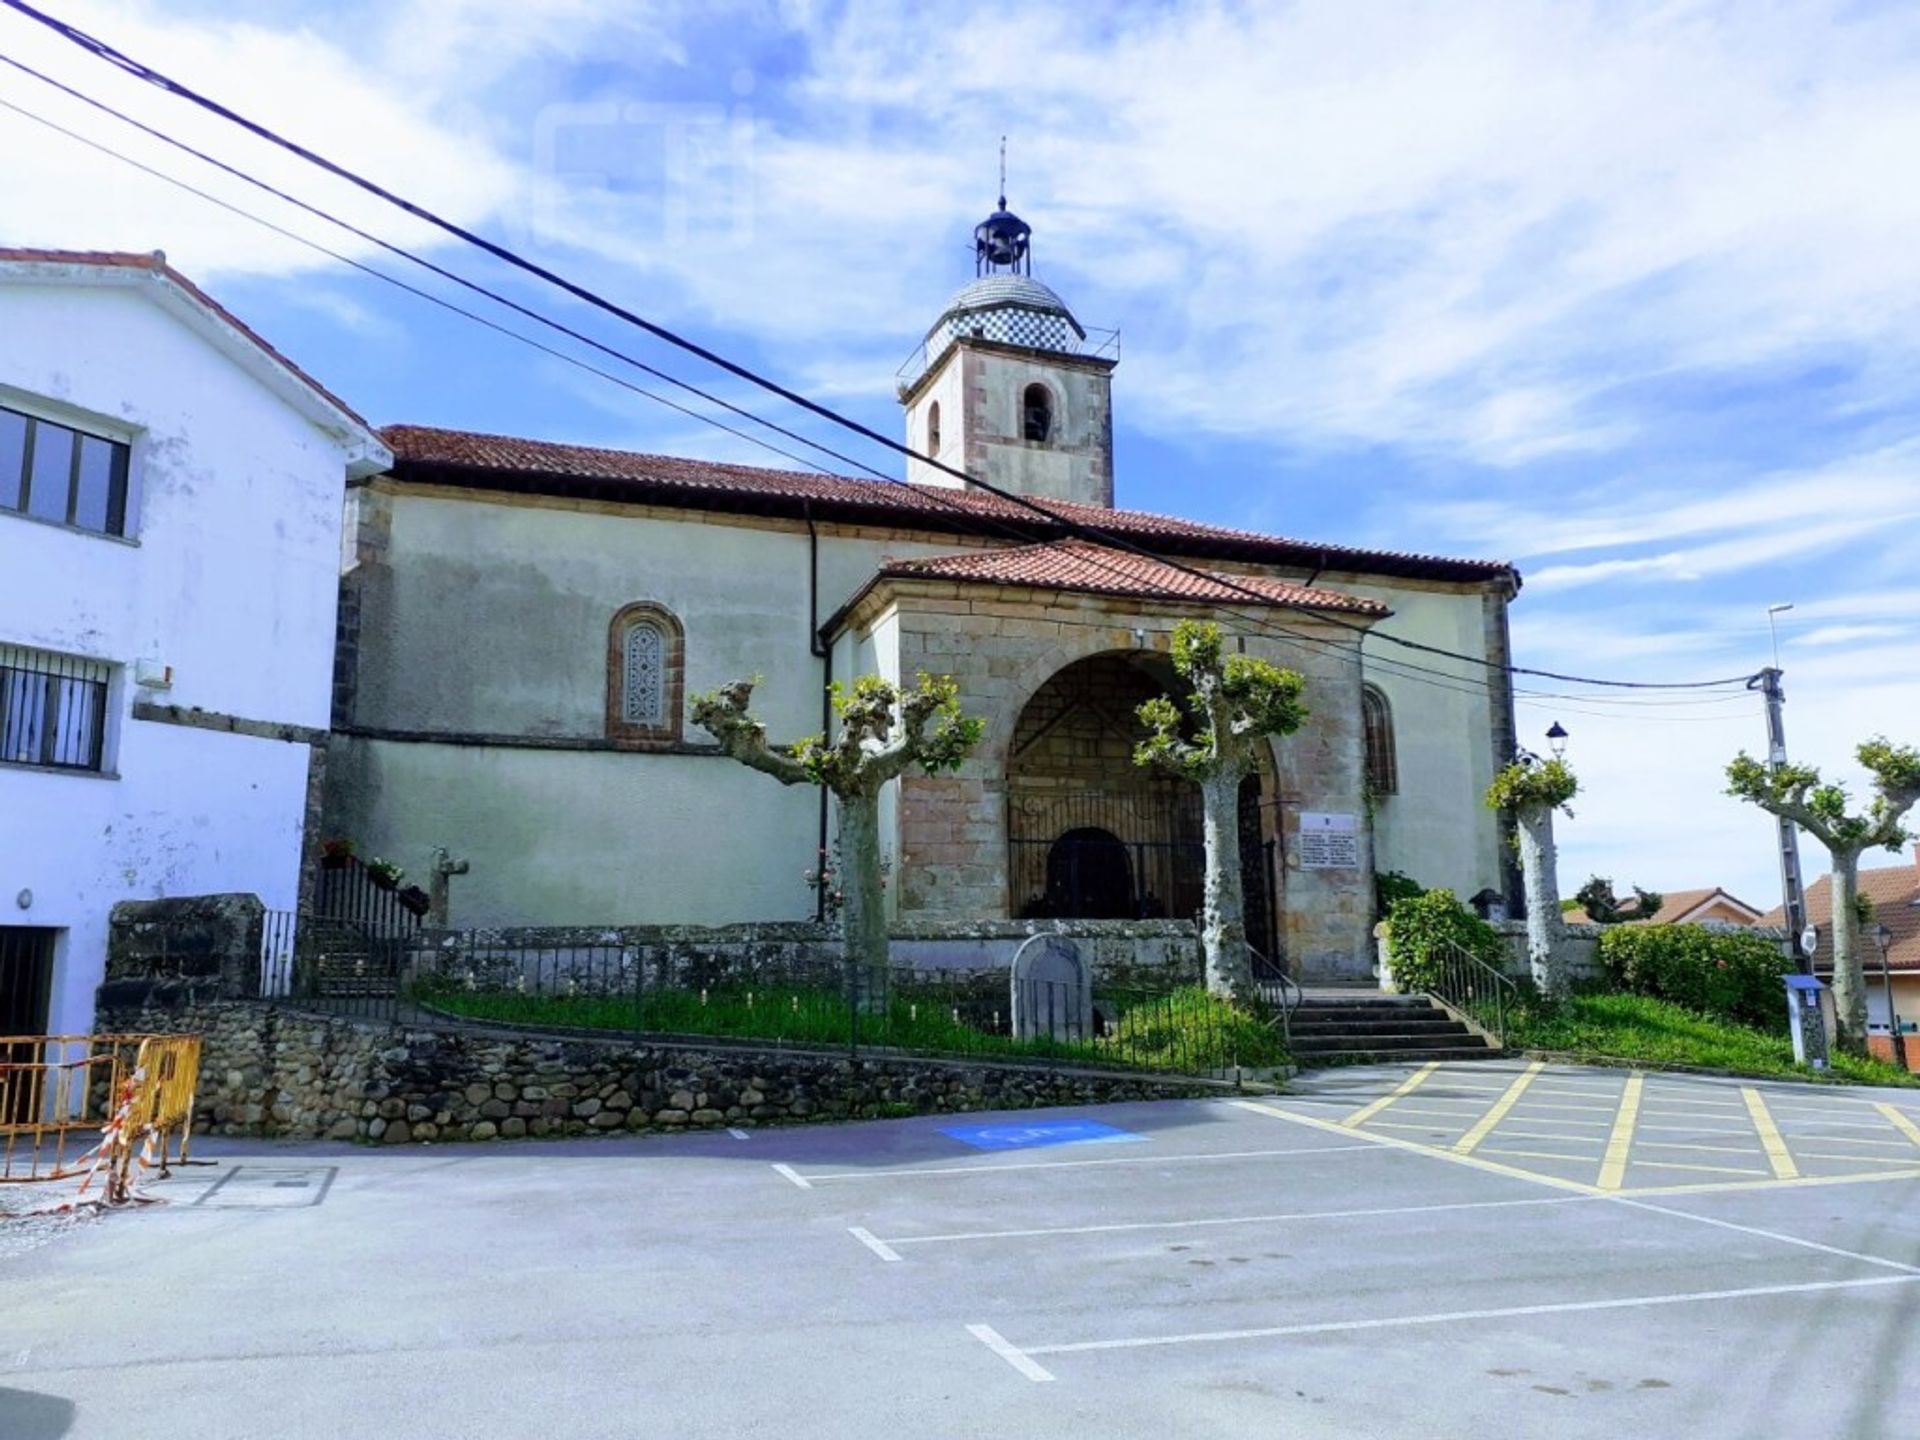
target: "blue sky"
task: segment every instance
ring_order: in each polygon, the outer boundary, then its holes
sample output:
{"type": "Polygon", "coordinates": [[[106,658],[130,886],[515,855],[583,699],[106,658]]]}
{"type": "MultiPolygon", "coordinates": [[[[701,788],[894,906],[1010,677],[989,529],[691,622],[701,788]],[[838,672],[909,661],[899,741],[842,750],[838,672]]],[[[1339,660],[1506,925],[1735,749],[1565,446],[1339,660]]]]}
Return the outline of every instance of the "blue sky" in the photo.
{"type": "MultiPolygon", "coordinates": [[[[614,4],[598,0],[394,0],[378,5],[213,4],[53,3],[53,8],[272,125],[890,433],[893,371],[970,267],[968,232],[993,201],[995,148],[1009,134],[1010,201],[1035,226],[1036,269],[1089,323],[1124,333],[1115,391],[1119,502],[1314,539],[1514,559],[1529,581],[1513,615],[1520,661],[1543,668],[1656,680],[1736,675],[1766,662],[1766,604],[1793,601],[1781,631],[1794,753],[1845,774],[1852,742],[1875,731],[1920,741],[1920,186],[1920,10],[1910,5],[1634,3],[1119,5],[614,4]]],[[[423,305],[0,111],[4,240],[76,247],[159,248],[368,415],[755,461],[763,452],[423,305]]],[[[1594,870],[1657,889],[1720,883],[1762,904],[1776,893],[1768,825],[1717,793],[1724,759],[1762,734],[1750,699],[1649,705],[1523,696],[1523,737],[1562,719],[1587,790],[1562,834],[1568,888],[1594,870]]],[[[0,47],[389,235],[534,299],[515,279],[5,16],[0,47]]],[[[0,94],[319,238],[324,228],[122,133],[10,71],[0,94]]],[[[576,310],[581,327],[745,402],[740,388],[576,310]]]]}

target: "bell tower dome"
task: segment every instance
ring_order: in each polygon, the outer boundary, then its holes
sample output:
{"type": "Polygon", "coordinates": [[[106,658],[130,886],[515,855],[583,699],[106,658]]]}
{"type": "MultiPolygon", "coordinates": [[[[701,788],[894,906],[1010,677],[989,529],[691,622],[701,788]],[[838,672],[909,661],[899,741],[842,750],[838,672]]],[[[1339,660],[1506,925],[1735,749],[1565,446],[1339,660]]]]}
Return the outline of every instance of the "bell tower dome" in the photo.
{"type": "MultiPolygon", "coordinates": [[[[1031,228],[1008,209],[1003,186],[997,209],[974,229],[976,277],[953,295],[900,372],[899,397],[906,413],[907,443],[917,454],[1005,490],[1040,498],[1113,506],[1110,376],[1117,363],[1117,334],[1090,336],[1056,292],[1032,277],[1031,228]]],[[[961,488],[963,483],[944,470],[916,459],[907,466],[910,482],[961,488]]]]}

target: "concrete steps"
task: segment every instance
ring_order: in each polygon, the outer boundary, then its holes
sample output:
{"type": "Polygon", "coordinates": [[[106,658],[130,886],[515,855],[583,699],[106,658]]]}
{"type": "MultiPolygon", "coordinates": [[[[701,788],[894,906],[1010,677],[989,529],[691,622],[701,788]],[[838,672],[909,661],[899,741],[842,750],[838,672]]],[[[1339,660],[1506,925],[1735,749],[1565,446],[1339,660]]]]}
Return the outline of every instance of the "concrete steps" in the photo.
{"type": "Polygon", "coordinates": [[[1303,1067],[1415,1060],[1460,1060],[1495,1058],[1500,1051],[1432,1001],[1420,996],[1397,996],[1355,989],[1351,991],[1308,991],[1289,1021],[1292,1056],[1303,1067]]]}

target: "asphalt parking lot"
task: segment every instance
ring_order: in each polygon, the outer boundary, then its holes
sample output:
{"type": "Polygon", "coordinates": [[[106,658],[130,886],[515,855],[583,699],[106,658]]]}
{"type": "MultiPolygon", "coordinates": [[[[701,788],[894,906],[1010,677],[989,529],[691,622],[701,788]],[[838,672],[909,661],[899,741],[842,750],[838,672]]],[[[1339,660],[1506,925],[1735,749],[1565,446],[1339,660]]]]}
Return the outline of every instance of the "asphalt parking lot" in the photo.
{"type": "Polygon", "coordinates": [[[1920,1095],[1734,1082],[1509,1062],[1322,1071],[1291,1094],[628,1140],[386,1150],[228,1142],[151,1190],[169,1203],[87,1222],[0,1261],[0,1434],[11,1440],[143,1437],[816,1436],[1907,1436],[1920,1412],[1920,1095]]]}

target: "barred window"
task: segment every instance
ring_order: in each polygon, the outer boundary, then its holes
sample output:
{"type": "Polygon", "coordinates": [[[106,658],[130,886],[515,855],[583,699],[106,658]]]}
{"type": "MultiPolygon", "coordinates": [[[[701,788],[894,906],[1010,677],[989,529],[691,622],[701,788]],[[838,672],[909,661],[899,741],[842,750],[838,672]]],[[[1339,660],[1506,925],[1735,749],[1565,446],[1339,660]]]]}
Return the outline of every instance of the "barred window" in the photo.
{"type": "Polygon", "coordinates": [[[103,534],[125,535],[130,447],[124,442],[82,432],[71,427],[0,406],[0,509],[103,534]]]}
{"type": "Polygon", "coordinates": [[[103,764],[109,667],[102,662],[0,645],[0,761],[58,769],[101,771],[103,764]]]}
{"type": "Polygon", "coordinates": [[[1364,733],[1366,776],[1371,792],[1378,797],[1397,793],[1397,760],[1391,710],[1385,695],[1372,685],[1362,687],[1362,712],[1364,733]]]}
{"type": "Polygon", "coordinates": [[[679,621],[671,612],[653,602],[637,602],[623,608],[612,620],[608,640],[608,681],[607,726],[609,737],[640,745],[670,743],[681,738],[680,715],[684,684],[684,637],[679,621]]]}

